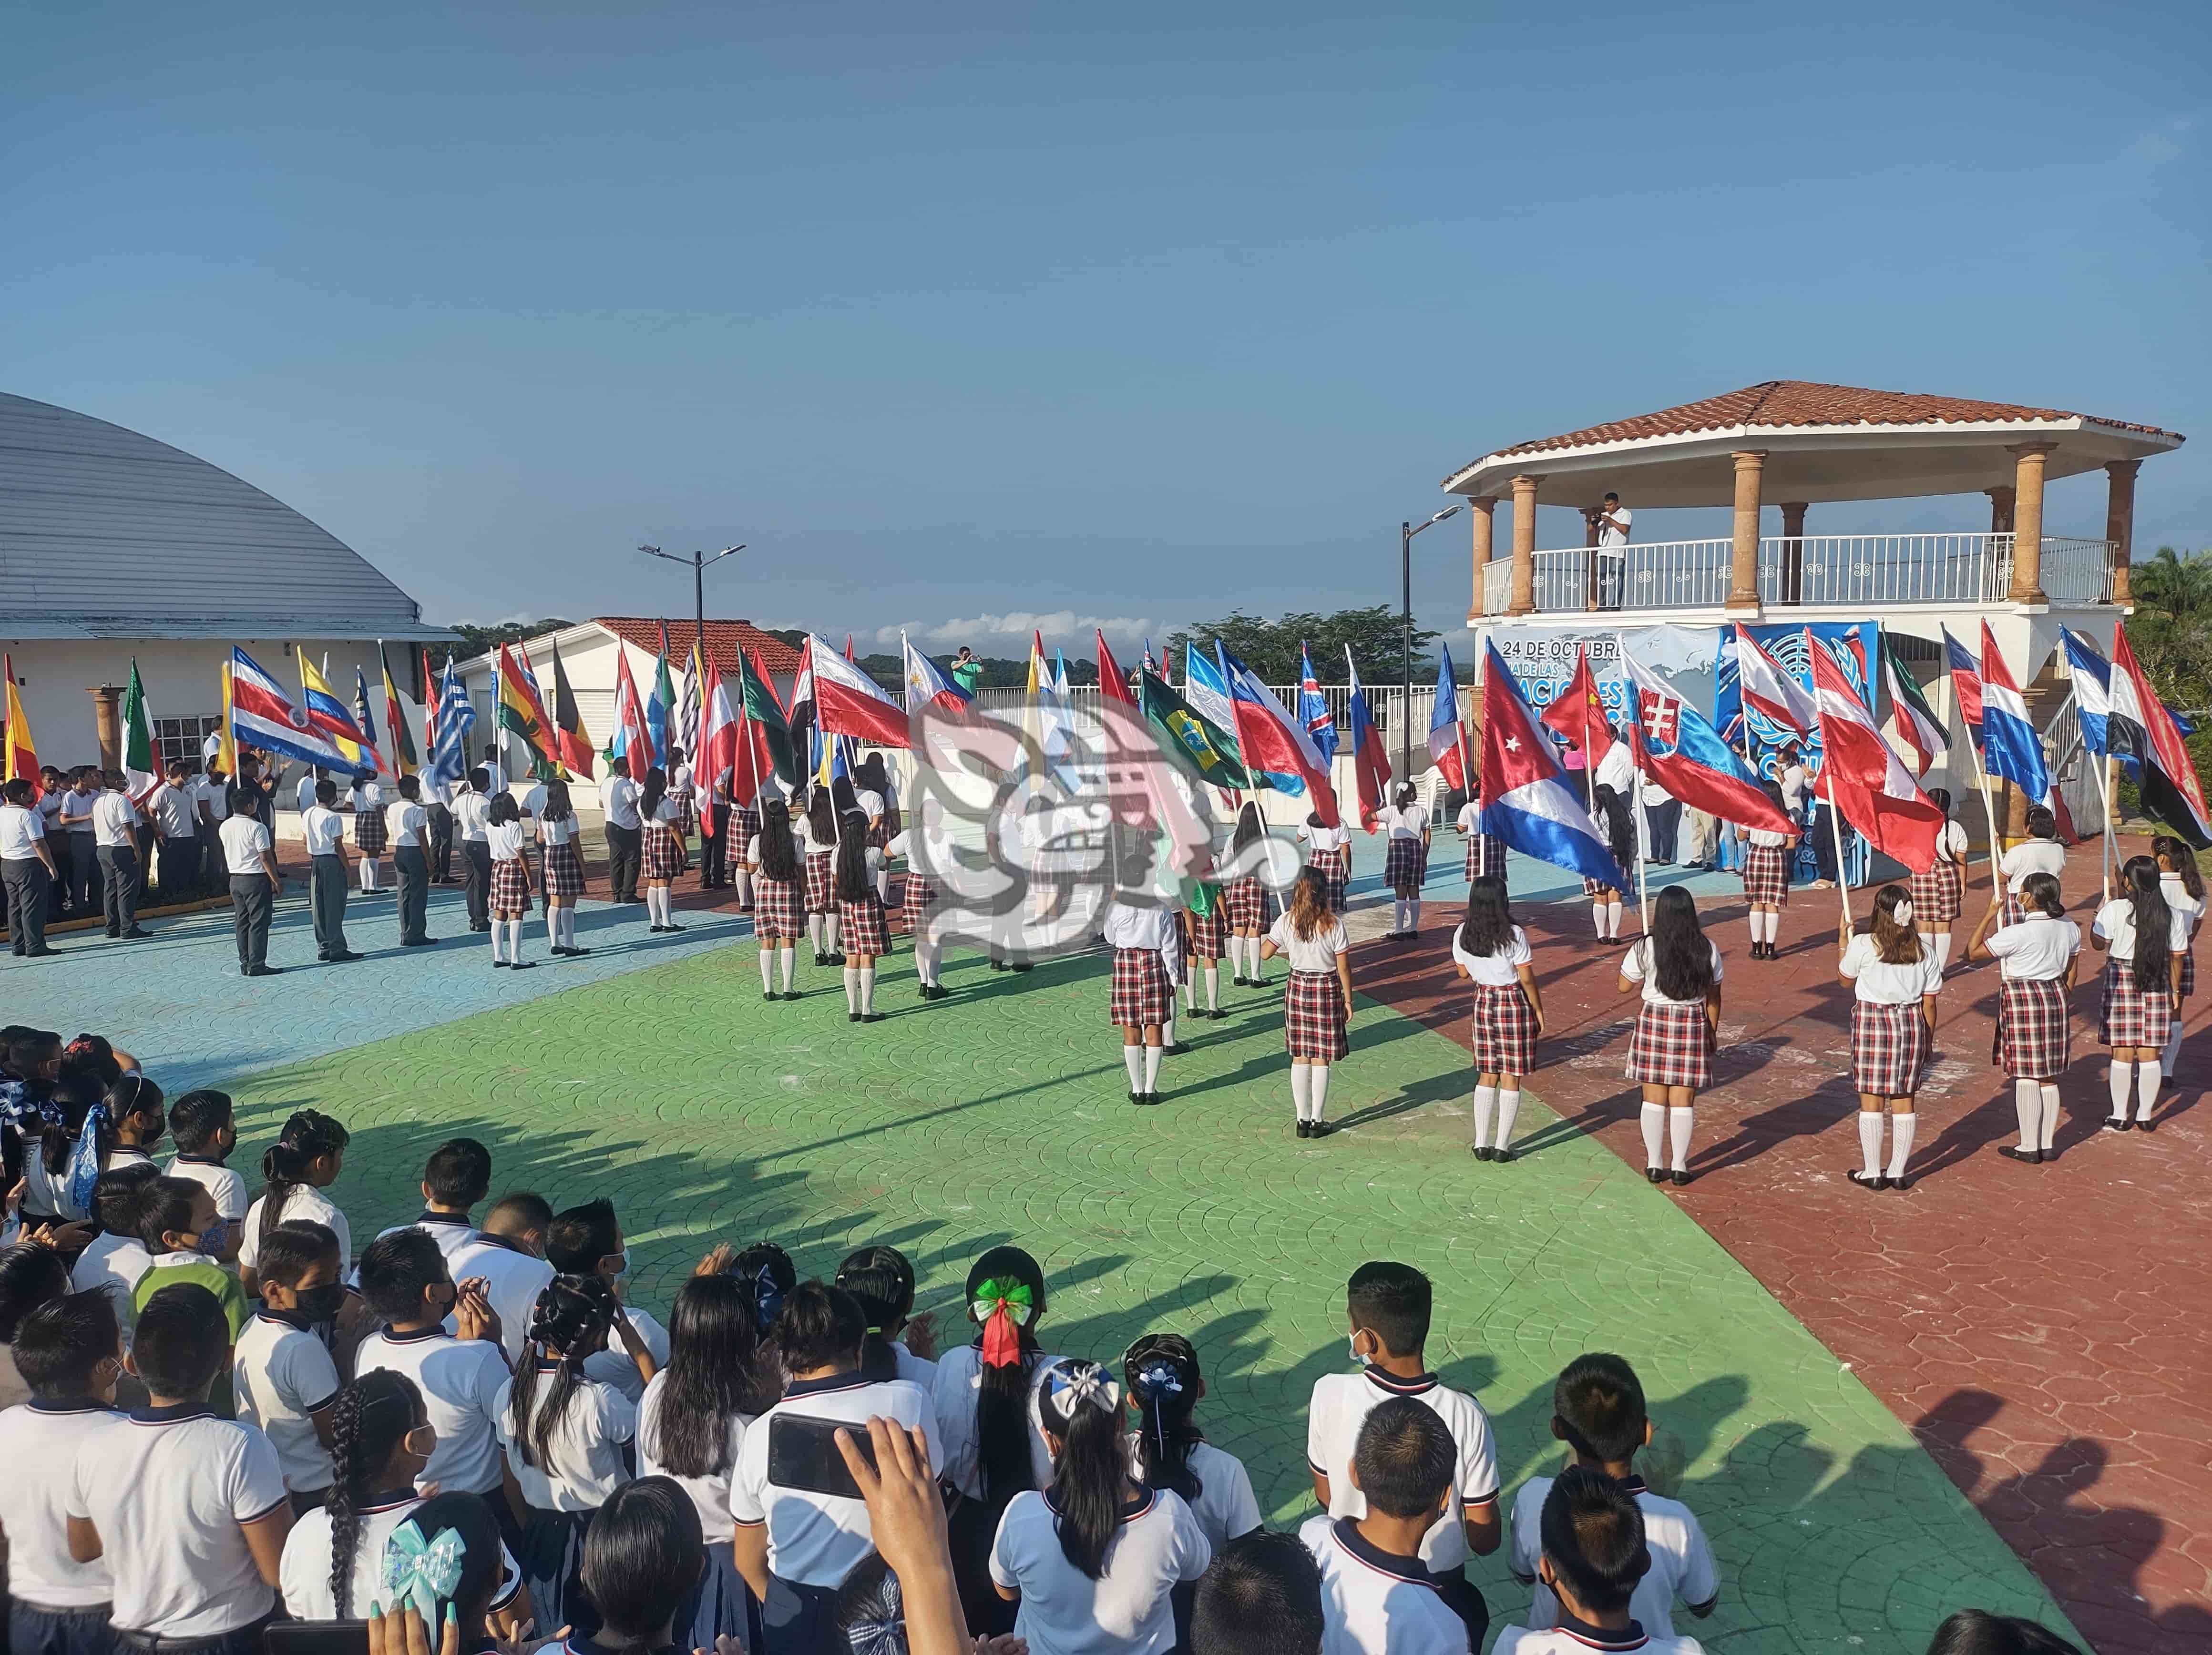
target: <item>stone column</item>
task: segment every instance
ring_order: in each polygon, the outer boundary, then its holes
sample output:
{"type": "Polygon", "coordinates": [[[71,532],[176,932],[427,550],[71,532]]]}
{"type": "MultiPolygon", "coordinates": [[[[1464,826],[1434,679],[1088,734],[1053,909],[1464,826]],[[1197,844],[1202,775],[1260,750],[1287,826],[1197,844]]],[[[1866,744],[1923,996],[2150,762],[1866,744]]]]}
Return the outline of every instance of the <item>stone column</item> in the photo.
{"type": "Polygon", "coordinates": [[[1471,511],[1471,554],[1473,584],[1473,600],[1468,618],[1470,626],[1480,623],[1486,613],[1486,565],[1492,556],[1493,537],[1493,515],[1497,502],[1496,496],[1471,497],[1468,502],[1471,511]]]}
{"type": "Polygon", "coordinates": [[[2039,585],[2039,563],[2043,523],[2043,494],[2047,458],[2057,445],[2050,442],[2029,442],[2012,446],[2016,463],[2013,519],[2014,543],[2009,602],[2024,604],[2045,605],[2048,601],[2039,585]]]}
{"type": "Polygon", "coordinates": [[[1597,550],[1600,542],[1602,506],[1581,508],[1585,522],[1584,609],[1592,612],[1599,608],[1599,562],[1597,550]]]}
{"type": "Polygon", "coordinates": [[[1517,476],[1510,480],[1513,500],[1512,540],[1513,568],[1509,615],[1519,616],[1534,613],[1536,607],[1534,593],[1534,558],[1535,548],[1535,516],[1537,495],[1542,478],[1540,475],[1517,476]]]}
{"type": "Polygon", "coordinates": [[[119,712],[122,699],[126,692],[123,687],[109,685],[92,688],[87,692],[94,699],[96,738],[103,769],[119,769],[121,766],[121,737],[119,712]]]}
{"type": "Polygon", "coordinates": [[[2106,537],[2111,543],[2112,601],[2124,606],[2131,602],[2130,578],[2132,529],[2136,480],[2142,461],[2131,460],[2107,463],[2108,502],[2106,537]]]}
{"type": "Polygon", "coordinates": [[[1733,611],[1757,611],[1759,605],[1757,561],[1759,547],[1765,451],[1734,452],[1734,516],[1730,586],[1725,607],[1733,611]]]}
{"type": "Polygon", "coordinates": [[[2010,533],[2013,527],[2015,490],[2012,486],[1996,487],[1984,491],[1990,501],[1990,533],[1995,534],[2010,533]]]}
{"type": "Polygon", "coordinates": [[[1802,539],[1808,502],[1784,502],[1780,507],[1783,518],[1783,578],[1784,602],[1794,605],[1802,603],[1802,539]]]}

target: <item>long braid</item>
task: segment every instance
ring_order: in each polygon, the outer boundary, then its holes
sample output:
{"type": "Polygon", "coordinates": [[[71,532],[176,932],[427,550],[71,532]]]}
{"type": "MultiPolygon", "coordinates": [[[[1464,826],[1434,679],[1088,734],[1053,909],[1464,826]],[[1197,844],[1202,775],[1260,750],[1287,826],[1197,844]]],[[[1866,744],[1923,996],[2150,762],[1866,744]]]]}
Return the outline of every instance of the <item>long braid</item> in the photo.
{"type": "Polygon", "coordinates": [[[331,1455],[335,1476],[327,1505],[331,1532],[331,1583],[337,1620],[351,1619],[352,1573],[361,1537],[361,1505],[374,1490],[371,1483],[423,1412],[420,1393],[411,1379],[391,1370],[374,1370],[342,1387],[332,1407],[331,1455]]]}

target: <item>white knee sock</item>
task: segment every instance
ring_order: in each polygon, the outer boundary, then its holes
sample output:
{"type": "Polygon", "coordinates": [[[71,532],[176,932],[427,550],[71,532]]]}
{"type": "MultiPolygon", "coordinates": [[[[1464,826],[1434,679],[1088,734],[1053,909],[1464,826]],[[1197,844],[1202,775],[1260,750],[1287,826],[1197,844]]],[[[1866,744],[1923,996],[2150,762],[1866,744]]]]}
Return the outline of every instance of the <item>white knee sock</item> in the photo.
{"type": "Polygon", "coordinates": [[[872,1013],[874,991],[877,973],[876,967],[860,967],[857,972],[859,988],[860,1009],[864,1015],[872,1013]]]}
{"type": "Polygon", "coordinates": [[[1667,1114],[1666,1106],[1646,1102],[1641,1105],[1639,1123],[1646,1155],[1647,1169],[1657,1169],[1662,1165],[1662,1142],[1667,1114]]]}
{"type": "Polygon", "coordinates": [[[741,870],[736,873],[732,883],[740,906],[750,906],[753,900],[752,881],[749,871],[741,870]]]}
{"type": "Polygon", "coordinates": [[[2055,1133],[2059,1111],[2059,1089],[2054,1083],[2042,1082],[2039,1088],[2039,1147],[2047,1152],[2054,1147],[2055,1133]]]}
{"type": "Polygon", "coordinates": [[[1255,985],[1263,986],[1267,984],[1261,949],[1261,938],[1249,938],[1247,942],[1249,961],[1249,979],[1255,985]]]}
{"type": "Polygon", "coordinates": [[[1509,1148],[1521,1100],[1521,1094],[1518,1088],[1501,1088],[1498,1094],[1498,1112],[1497,1131],[1492,1147],[1501,1150],[1509,1148]]]}
{"type": "Polygon", "coordinates": [[[1297,1122],[1305,1122],[1310,1119],[1310,1064],[1293,1063],[1291,1067],[1291,1086],[1297,1122]]]}
{"type": "Polygon", "coordinates": [[[573,949],[577,947],[577,926],[578,916],[576,907],[570,906],[561,910],[562,923],[562,935],[564,945],[573,949]]]}
{"type": "Polygon", "coordinates": [[[879,900],[888,906],[890,899],[889,871],[887,868],[879,868],[876,875],[876,890],[879,900]]]}
{"type": "Polygon", "coordinates": [[[1141,1093],[1144,1088],[1143,1065],[1143,1052],[1140,1046],[1124,1044],[1122,1052],[1128,1078],[1129,1090],[1133,1093],[1141,1093]]]}
{"type": "Polygon", "coordinates": [[[759,951],[759,966],[763,993],[775,993],[774,969],[775,950],[764,945],[759,951]]]}
{"type": "Polygon", "coordinates": [[[793,982],[796,950],[794,946],[783,946],[780,951],[780,971],[782,991],[787,993],[792,990],[793,982]]]}
{"type": "Polygon", "coordinates": [[[1608,938],[1607,920],[1608,905],[1601,900],[1594,900],[1591,905],[1594,926],[1596,937],[1601,940],[1608,938]]]}
{"type": "Polygon", "coordinates": [[[2136,1065],[2137,1099],[2136,1119],[2146,1120],[2152,1117],[2161,1083],[2161,1065],[2158,1061],[2138,1062],[2136,1065]]]}
{"type": "Polygon", "coordinates": [[[521,949],[523,938],[524,922],[520,918],[509,921],[509,940],[510,959],[519,961],[521,958],[521,949]]]}
{"type": "Polygon", "coordinates": [[[1176,1021],[1175,1009],[1171,997],[1167,1016],[1162,1028],[1162,1047],[1170,1047],[1177,1043],[1175,1030],[1176,1021]]]}
{"type": "Polygon", "coordinates": [[[1197,979],[1195,973],[1186,969],[1186,973],[1182,987],[1182,1000],[1185,1010],[1195,1012],[1196,1007],[1197,979]]]}
{"type": "Polygon", "coordinates": [[[936,986],[940,955],[938,945],[926,937],[917,937],[915,945],[915,954],[918,975],[925,985],[936,986]]]}
{"type": "Polygon", "coordinates": [[[1209,964],[1204,969],[1207,1009],[1210,1011],[1218,1009],[1218,994],[1219,975],[1218,964],[1209,964]]]}
{"type": "Polygon", "coordinates": [[[665,924],[665,904],[667,893],[665,887],[648,886],[647,892],[649,923],[655,926],[665,924]]]}
{"type": "Polygon", "coordinates": [[[808,937],[814,950],[817,955],[827,952],[823,946],[823,916],[810,912],[807,916],[808,937]]]}
{"type": "Polygon", "coordinates": [[[841,952],[841,917],[836,913],[833,912],[824,915],[824,929],[829,953],[835,954],[841,952]]]}
{"type": "Polygon", "coordinates": [[[1749,939],[1755,949],[1764,940],[1764,924],[1765,916],[1762,912],[1754,910],[1748,916],[1749,939]]]}
{"type": "Polygon", "coordinates": [[[842,968],[841,974],[849,1013],[859,1012],[859,970],[857,967],[848,965],[842,968]]]}
{"type": "Polygon", "coordinates": [[[2112,1112],[2109,1118],[2115,1120],[2127,1119],[2130,1091],[2134,1077],[2134,1065],[2115,1060],[2108,1070],[2108,1080],[2112,1112]]]}
{"type": "Polygon", "coordinates": [[[1620,937],[1623,920],[1623,904],[1616,900],[1608,903],[1608,938],[1617,939],[1620,937]]]}
{"type": "Polygon", "coordinates": [[[1240,983],[1244,979],[1244,973],[1242,937],[1231,932],[1226,939],[1231,968],[1232,978],[1240,983]]]}
{"type": "Polygon", "coordinates": [[[1695,1113],[1693,1106],[1668,1107],[1668,1133],[1672,1155],[1672,1169],[1679,1172],[1686,1170],[1686,1159],[1694,1125],[1695,1113]]]}
{"type": "Polygon", "coordinates": [[[1952,941],[1952,935],[1948,931],[1936,934],[1929,939],[1935,961],[1939,971],[1947,971],[1952,941]]]}
{"type": "Polygon", "coordinates": [[[1310,1082],[1311,1118],[1317,1123],[1322,1119],[1329,1075],[1329,1065],[1316,1063],[1309,1066],[1310,1070],[1310,1082]]]}
{"type": "Polygon", "coordinates": [[[2023,1151],[2032,1152],[2039,1149],[2041,1143],[2040,1118],[2041,1113],[2040,1089],[2037,1082],[2027,1077],[2015,1080],[2015,1106],[2020,1140],[2017,1147],[2023,1151]]]}
{"type": "Polygon", "coordinates": [[[1143,1049],[1144,1091],[1147,1093],[1156,1092],[1158,1088],[1158,1078],[1163,1047],[1148,1044],[1143,1049]]]}
{"type": "Polygon", "coordinates": [[[1474,1140],[1476,1147],[1486,1147],[1490,1144],[1499,1088],[1492,1085],[1477,1084],[1473,1095],[1474,1140]]]}
{"type": "Polygon", "coordinates": [[[1865,1177],[1872,1179],[1881,1174],[1881,1152],[1883,1131],[1882,1117],[1881,1111],[1862,1109],[1857,1117],[1858,1131],[1863,1161],[1863,1172],[1865,1177]]]}
{"type": "Polygon", "coordinates": [[[1892,1149],[1887,1174],[1893,1181],[1905,1175],[1913,1143],[1917,1119],[1913,1111],[1893,1113],[1891,1119],[1892,1149]]]}
{"type": "Polygon", "coordinates": [[[562,946],[560,937],[560,916],[562,911],[549,907],[543,909],[548,946],[556,947],[562,946]]]}

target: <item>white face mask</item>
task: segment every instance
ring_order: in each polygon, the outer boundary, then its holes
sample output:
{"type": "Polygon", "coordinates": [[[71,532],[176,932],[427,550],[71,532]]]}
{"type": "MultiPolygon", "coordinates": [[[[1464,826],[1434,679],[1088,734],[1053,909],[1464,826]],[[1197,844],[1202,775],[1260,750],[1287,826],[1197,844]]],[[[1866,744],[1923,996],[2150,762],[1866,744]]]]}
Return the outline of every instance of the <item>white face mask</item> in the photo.
{"type": "Polygon", "coordinates": [[[1358,1337],[1356,1333],[1348,1339],[1349,1353],[1352,1361],[1355,1366],[1364,1367],[1369,1364],[1369,1359],[1362,1354],[1358,1345],[1358,1337]]]}

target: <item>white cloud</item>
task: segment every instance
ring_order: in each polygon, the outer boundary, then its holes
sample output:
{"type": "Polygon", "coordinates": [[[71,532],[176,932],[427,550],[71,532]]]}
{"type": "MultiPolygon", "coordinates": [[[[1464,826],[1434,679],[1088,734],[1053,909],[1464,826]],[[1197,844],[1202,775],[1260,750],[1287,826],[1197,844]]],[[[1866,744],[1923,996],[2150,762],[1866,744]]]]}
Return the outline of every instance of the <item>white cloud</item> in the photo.
{"type": "Polygon", "coordinates": [[[1042,634],[1048,649],[1056,646],[1064,649],[1090,642],[1094,629],[1105,633],[1109,642],[1136,643],[1154,632],[1158,623],[1146,617],[1103,617],[1065,610],[1046,613],[1011,612],[951,619],[940,623],[916,621],[877,629],[874,642],[896,648],[902,631],[916,643],[929,647],[972,646],[981,654],[1006,653],[1009,643],[1025,646],[1010,652],[1023,653],[1032,633],[1042,634]]]}

